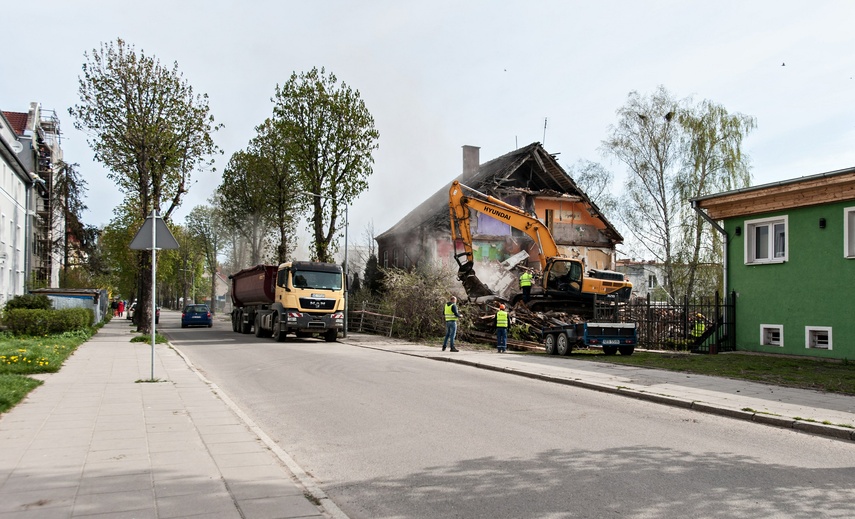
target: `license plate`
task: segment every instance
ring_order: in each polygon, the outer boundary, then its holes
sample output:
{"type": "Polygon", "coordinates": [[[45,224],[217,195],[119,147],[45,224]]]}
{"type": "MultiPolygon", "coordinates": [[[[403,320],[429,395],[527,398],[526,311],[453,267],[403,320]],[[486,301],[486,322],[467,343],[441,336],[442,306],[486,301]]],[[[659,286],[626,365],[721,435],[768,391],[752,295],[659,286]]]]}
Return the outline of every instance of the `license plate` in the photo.
{"type": "Polygon", "coordinates": [[[621,342],[617,339],[604,339],[603,342],[603,344],[610,345],[619,345],[620,343],[621,342]]]}
{"type": "Polygon", "coordinates": [[[201,316],[191,316],[192,319],[201,319],[201,316]]]}

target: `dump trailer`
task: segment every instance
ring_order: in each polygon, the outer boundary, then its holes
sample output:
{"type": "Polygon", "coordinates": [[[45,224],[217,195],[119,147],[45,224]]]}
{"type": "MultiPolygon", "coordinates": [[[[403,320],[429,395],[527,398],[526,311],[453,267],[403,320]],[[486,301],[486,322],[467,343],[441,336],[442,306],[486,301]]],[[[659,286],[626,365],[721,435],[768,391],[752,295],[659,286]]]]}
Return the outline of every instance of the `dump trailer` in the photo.
{"type": "Polygon", "coordinates": [[[289,333],[299,337],[319,336],[330,342],[334,342],[344,326],[344,281],[341,266],[329,263],[296,261],[275,265],[259,265],[244,269],[230,276],[233,308],[231,318],[233,331],[246,334],[254,332],[257,337],[270,337],[281,342],[289,333]]]}
{"type": "Polygon", "coordinates": [[[544,328],[540,331],[542,342],[547,353],[551,355],[569,355],[576,346],[600,347],[605,355],[615,355],[618,351],[622,355],[632,355],[637,343],[637,334],[636,323],[587,322],[577,323],[557,324],[553,326],[544,328]]]}

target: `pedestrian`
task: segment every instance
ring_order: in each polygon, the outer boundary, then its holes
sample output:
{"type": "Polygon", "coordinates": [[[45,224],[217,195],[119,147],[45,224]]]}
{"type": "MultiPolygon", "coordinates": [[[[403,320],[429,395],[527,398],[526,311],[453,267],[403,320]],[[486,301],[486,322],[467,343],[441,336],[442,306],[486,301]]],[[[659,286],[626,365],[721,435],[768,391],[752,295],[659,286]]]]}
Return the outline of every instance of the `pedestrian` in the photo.
{"type": "Polygon", "coordinates": [[[533,282],[533,278],[532,274],[528,271],[524,271],[520,277],[519,281],[519,285],[522,291],[523,301],[528,304],[530,297],[531,289],[533,282]]]}
{"type": "Polygon", "coordinates": [[[450,351],[455,352],[459,351],[454,347],[454,342],[456,334],[458,321],[460,316],[456,302],[457,302],[457,298],[452,295],[444,307],[444,314],[446,325],[446,333],[442,348],[444,352],[448,343],[450,347],[450,351]]]}
{"type": "Polygon", "coordinates": [[[507,338],[509,322],[509,317],[508,312],[505,311],[505,305],[501,303],[495,317],[495,323],[497,339],[497,347],[498,353],[506,353],[507,349],[507,338]]]}
{"type": "Polygon", "coordinates": [[[120,300],[118,303],[118,316],[123,318],[125,309],[125,304],[124,300],[120,300]]]}
{"type": "Polygon", "coordinates": [[[114,299],[111,303],[111,308],[112,314],[114,317],[118,315],[118,302],[115,300],[114,299]]]}

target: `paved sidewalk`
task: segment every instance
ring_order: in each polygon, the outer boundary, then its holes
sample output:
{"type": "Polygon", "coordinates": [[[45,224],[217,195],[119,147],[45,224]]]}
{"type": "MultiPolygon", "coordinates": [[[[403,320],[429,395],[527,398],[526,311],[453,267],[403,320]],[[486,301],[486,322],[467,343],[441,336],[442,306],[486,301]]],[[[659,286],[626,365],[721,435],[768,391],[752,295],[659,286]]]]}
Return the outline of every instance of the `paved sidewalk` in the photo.
{"type": "Polygon", "coordinates": [[[440,348],[357,334],[352,334],[341,342],[398,353],[457,363],[602,391],[715,414],[847,440],[855,440],[855,397],[815,391],[789,388],[745,381],[621,365],[542,355],[499,354],[494,351],[464,349],[457,353],[442,352],[440,348]]]}
{"type": "Polygon", "coordinates": [[[175,518],[182,517],[227,518],[301,518],[344,517],[317,488],[306,489],[286,466],[288,456],[263,442],[263,434],[212,385],[203,380],[176,351],[162,344],[155,347],[155,382],[140,382],[151,378],[151,344],[130,343],[131,332],[126,320],[115,319],[75,352],[58,373],[41,377],[47,381],[0,420],[0,519],[23,518],[175,518]]]}

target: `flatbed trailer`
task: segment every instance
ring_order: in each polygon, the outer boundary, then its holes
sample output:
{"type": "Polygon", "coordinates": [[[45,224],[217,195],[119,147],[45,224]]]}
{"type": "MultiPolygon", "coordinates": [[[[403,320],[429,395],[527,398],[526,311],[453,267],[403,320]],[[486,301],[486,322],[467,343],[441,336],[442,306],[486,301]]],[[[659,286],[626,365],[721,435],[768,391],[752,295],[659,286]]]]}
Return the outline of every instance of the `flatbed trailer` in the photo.
{"type": "Polygon", "coordinates": [[[605,355],[613,355],[619,352],[623,355],[632,355],[637,343],[637,331],[635,323],[587,322],[580,323],[564,324],[541,329],[541,340],[548,355],[569,355],[575,347],[585,346],[590,347],[600,347],[605,355]]]}

